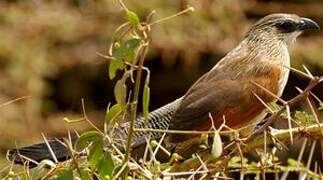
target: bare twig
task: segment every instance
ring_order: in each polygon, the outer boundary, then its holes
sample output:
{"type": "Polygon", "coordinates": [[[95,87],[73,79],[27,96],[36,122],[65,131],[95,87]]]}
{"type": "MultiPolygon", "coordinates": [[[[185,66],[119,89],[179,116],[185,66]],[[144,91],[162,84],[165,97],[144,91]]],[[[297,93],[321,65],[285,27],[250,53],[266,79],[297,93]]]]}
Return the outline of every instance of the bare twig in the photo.
{"type": "Polygon", "coordinates": [[[81,101],[82,105],[82,109],[84,118],[94,129],[100,133],[102,134],[100,135],[104,135],[104,134],[98,127],[93,124],[93,123],[88,117],[86,113],[84,100],[83,97],[81,101]]]}
{"type": "Polygon", "coordinates": [[[130,118],[131,116],[130,122],[128,134],[128,138],[127,143],[125,156],[124,163],[127,163],[129,160],[131,149],[132,138],[134,130],[134,126],[137,115],[137,104],[139,95],[139,91],[141,79],[142,69],[145,57],[148,51],[148,43],[149,45],[148,41],[142,48],[142,52],[139,58],[139,66],[137,72],[135,84],[134,94],[131,107],[131,113],[130,118]]]}
{"type": "MultiPolygon", "coordinates": [[[[182,130],[171,130],[161,129],[145,128],[134,128],[134,131],[137,132],[155,132],[159,133],[174,134],[213,134],[217,131],[214,130],[206,131],[198,131],[192,130],[194,131],[182,130]]],[[[237,130],[232,130],[230,131],[220,131],[219,134],[223,135],[232,134],[237,130]]]]}
{"type": "Polygon", "coordinates": [[[166,21],[175,17],[180,16],[184,14],[195,10],[194,9],[193,7],[188,7],[182,11],[179,12],[173,15],[157,20],[149,24],[149,26],[150,26],[166,21]]]}
{"type": "Polygon", "coordinates": [[[317,102],[322,103],[322,102],[314,93],[310,92],[310,93],[314,98],[317,102]]]}
{"type": "MultiPolygon", "coordinates": [[[[273,132],[271,132],[272,136],[281,141],[285,141],[290,138],[289,137],[290,132],[291,130],[295,137],[304,137],[304,133],[306,138],[308,136],[322,138],[322,136],[319,129],[323,127],[323,123],[322,123],[319,125],[316,124],[305,127],[296,127],[291,129],[277,130],[273,132]]],[[[261,138],[257,137],[259,138],[254,138],[253,141],[249,141],[248,146],[245,146],[244,149],[241,150],[244,152],[248,152],[253,150],[258,147],[262,147],[264,142],[263,138],[261,138]]]]}
{"type": "MultiPolygon", "coordinates": [[[[290,129],[292,129],[291,120],[292,120],[290,110],[290,106],[288,105],[286,105],[286,111],[287,115],[288,127],[290,129]]],[[[290,141],[292,145],[293,143],[293,135],[291,131],[290,132],[290,141]]]]}
{"type": "Polygon", "coordinates": [[[125,4],[124,4],[122,0],[119,0],[119,3],[121,6],[125,11],[129,11],[125,4]]]}
{"type": "Polygon", "coordinates": [[[307,138],[305,138],[302,145],[300,152],[298,156],[297,163],[297,167],[300,167],[301,162],[303,155],[305,151],[305,149],[307,142],[307,138]]]}
{"type": "MultiPolygon", "coordinates": [[[[317,141],[315,140],[312,144],[308,160],[306,168],[309,169],[311,164],[312,159],[314,152],[314,151],[316,144],[317,141]]],[[[304,180],[306,178],[307,174],[307,172],[302,172],[304,173],[300,173],[300,177],[299,178],[300,180],[304,180]]]]}
{"type": "Polygon", "coordinates": [[[6,106],[21,100],[22,100],[32,97],[30,96],[23,96],[18,98],[5,102],[0,104],[0,108],[3,108],[1,107],[6,106]]]}
{"type": "MultiPolygon", "coordinates": [[[[316,124],[320,124],[320,122],[318,116],[318,115],[311,102],[309,98],[307,96],[306,100],[308,104],[308,106],[309,106],[313,116],[314,116],[314,117],[316,124]]],[[[322,136],[323,136],[323,130],[321,127],[320,131],[322,136]]]]}
{"type": "Polygon", "coordinates": [[[43,133],[41,133],[42,136],[46,144],[53,159],[55,163],[59,163],[58,162],[57,158],[50,145],[47,139],[43,133]]]}
{"type": "Polygon", "coordinates": [[[165,132],[159,141],[157,145],[157,146],[154,151],[153,156],[156,156],[158,152],[159,148],[160,149],[164,152],[166,152],[164,153],[168,156],[172,156],[171,155],[170,151],[169,153],[167,149],[162,146],[162,143],[166,135],[166,134],[165,132]]]}
{"type": "Polygon", "coordinates": [[[304,77],[309,80],[313,79],[314,78],[305,73],[299,70],[292,67],[284,66],[282,67],[289,69],[297,74],[302,75],[300,76],[304,77]]]}
{"type": "Polygon", "coordinates": [[[287,102],[279,97],[275,94],[266,88],[254,81],[252,81],[250,82],[260,88],[268,94],[276,99],[285,105],[287,102]]]}
{"type": "Polygon", "coordinates": [[[255,93],[253,93],[254,95],[266,108],[267,109],[271,112],[269,113],[274,113],[274,111],[271,107],[266,104],[268,103],[266,103],[255,93]]]}
{"type": "Polygon", "coordinates": [[[308,75],[312,80],[314,76],[312,74],[304,64],[302,65],[304,70],[305,70],[307,75],[308,75]]]}

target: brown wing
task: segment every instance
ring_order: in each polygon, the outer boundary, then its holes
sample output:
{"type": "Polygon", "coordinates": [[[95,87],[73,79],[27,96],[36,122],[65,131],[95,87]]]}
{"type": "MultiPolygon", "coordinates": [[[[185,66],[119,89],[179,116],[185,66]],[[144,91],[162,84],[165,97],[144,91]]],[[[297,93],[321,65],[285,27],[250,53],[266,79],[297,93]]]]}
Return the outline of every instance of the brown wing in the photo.
{"type": "MultiPolygon", "coordinates": [[[[253,81],[258,83],[274,93],[277,93],[277,85],[279,77],[280,67],[263,68],[262,73],[257,72],[256,76],[246,76],[242,78],[232,79],[230,75],[224,72],[217,72],[213,70],[202,77],[191,87],[184,97],[180,106],[174,114],[170,123],[170,129],[181,130],[208,130],[211,126],[211,121],[208,114],[211,113],[215,127],[222,124],[224,114],[226,121],[226,125],[227,125],[233,128],[241,127],[250,121],[263,111],[265,107],[262,104],[253,94],[254,92],[267,102],[274,100],[275,99],[251,83],[253,81]]],[[[171,135],[171,141],[174,142],[182,141],[185,136],[171,135]]]]}
{"type": "MultiPolygon", "coordinates": [[[[226,79],[227,80],[220,80],[213,82],[202,82],[195,85],[184,98],[179,108],[173,116],[170,125],[170,129],[177,130],[209,130],[212,124],[208,114],[211,113],[214,125],[217,127],[223,123],[223,114],[226,120],[226,125],[233,128],[237,127],[241,124],[246,124],[242,121],[248,121],[252,117],[260,113],[263,109],[263,105],[258,102],[260,101],[253,100],[253,95],[248,89],[247,83],[240,82],[226,79]]],[[[171,135],[170,138],[171,142],[179,142],[191,137],[189,136],[171,135]]]]}
{"type": "MultiPolygon", "coordinates": [[[[180,106],[174,114],[171,121],[170,125],[170,129],[186,130],[191,129],[196,129],[203,124],[202,120],[208,119],[209,113],[211,112],[213,116],[218,116],[223,113],[226,109],[239,107],[240,111],[241,110],[250,108],[249,102],[251,97],[251,92],[247,91],[248,86],[247,83],[239,82],[237,80],[224,79],[220,80],[216,80],[212,82],[207,81],[205,82],[200,82],[194,85],[188,92],[185,96],[180,106]]],[[[212,122],[209,119],[207,125],[212,122]]],[[[222,119],[221,122],[215,124],[222,124],[222,119]]]]}

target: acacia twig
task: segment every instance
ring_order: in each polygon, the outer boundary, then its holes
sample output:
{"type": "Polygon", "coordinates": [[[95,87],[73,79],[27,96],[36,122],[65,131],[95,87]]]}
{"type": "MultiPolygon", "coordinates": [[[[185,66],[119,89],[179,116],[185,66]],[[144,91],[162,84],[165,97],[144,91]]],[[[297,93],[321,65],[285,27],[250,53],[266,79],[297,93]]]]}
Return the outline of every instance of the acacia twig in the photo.
{"type": "Polygon", "coordinates": [[[142,50],[139,59],[139,63],[136,78],[135,85],[134,94],[131,106],[130,124],[129,127],[127,143],[126,148],[124,163],[127,163],[129,160],[130,155],[131,151],[131,146],[134,129],[134,126],[137,115],[137,109],[138,101],[140,86],[141,79],[142,69],[146,54],[147,55],[149,42],[148,41],[142,46],[142,50]]]}

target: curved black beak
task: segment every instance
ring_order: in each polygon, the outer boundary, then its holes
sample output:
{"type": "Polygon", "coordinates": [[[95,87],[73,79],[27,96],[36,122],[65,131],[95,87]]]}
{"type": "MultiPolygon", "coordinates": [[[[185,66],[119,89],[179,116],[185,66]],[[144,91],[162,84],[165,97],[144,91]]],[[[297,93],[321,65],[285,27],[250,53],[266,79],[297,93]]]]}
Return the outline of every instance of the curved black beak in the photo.
{"type": "Polygon", "coordinates": [[[301,18],[300,22],[298,24],[297,28],[300,30],[304,30],[315,29],[320,30],[320,26],[314,21],[308,18],[301,18]]]}

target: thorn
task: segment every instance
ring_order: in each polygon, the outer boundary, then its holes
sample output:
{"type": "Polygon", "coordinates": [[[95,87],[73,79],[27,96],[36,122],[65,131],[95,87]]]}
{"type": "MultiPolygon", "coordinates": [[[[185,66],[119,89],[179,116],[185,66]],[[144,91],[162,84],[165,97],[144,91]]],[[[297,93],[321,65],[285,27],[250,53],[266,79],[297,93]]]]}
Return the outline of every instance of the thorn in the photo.
{"type": "Polygon", "coordinates": [[[270,91],[261,85],[256,82],[252,81],[250,82],[252,83],[263,90],[267,93],[272,96],[279,101],[285,105],[287,104],[287,102],[279,97],[275,94],[270,91]]]}
{"type": "Polygon", "coordinates": [[[256,93],[253,93],[256,98],[271,112],[269,113],[274,113],[274,110],[269,107],[256,93]]]}
{"type": "Polygon", "coordinates": [[[292,145],[293,143],[293,134],[291,130],[292,128],[291,122],[292,118],[291,119],[290,109],[289,105],[286,105],[286,110],[288,123],[288,127],[290,131],[289,135],[290,133],[290,139],[292,145]]]}
{"type": "Polygon", "coordinates": [[[314,77],[312,74],[304,64],[302,66],[305,71],[306,71],[307,75],[313,79],[314,77]]]}
{"type": "Polygon", "coordinates": [[[58,163],[57,157],[56,156],[50,145],[48,141],[43,133],[41,133],[42,136],[48,148],[53,159],[55,163],[58,163]]]}
{"type": "Polygon", "coordinates": [[[291,67],[285,66],[283,64],[283,67],[287,68],[296,73],[310,80],[314,79],[313,78],[307,74],[297,69],[291,67]]]}
{"type": "Polygon", "coordinates": [[[300,166],[301,160],[303,156],[307,142],[307,138],[305,138],[302,145],[300,152],[298,156],[297,163],[297,168],[301,167],[300,166]]]}

